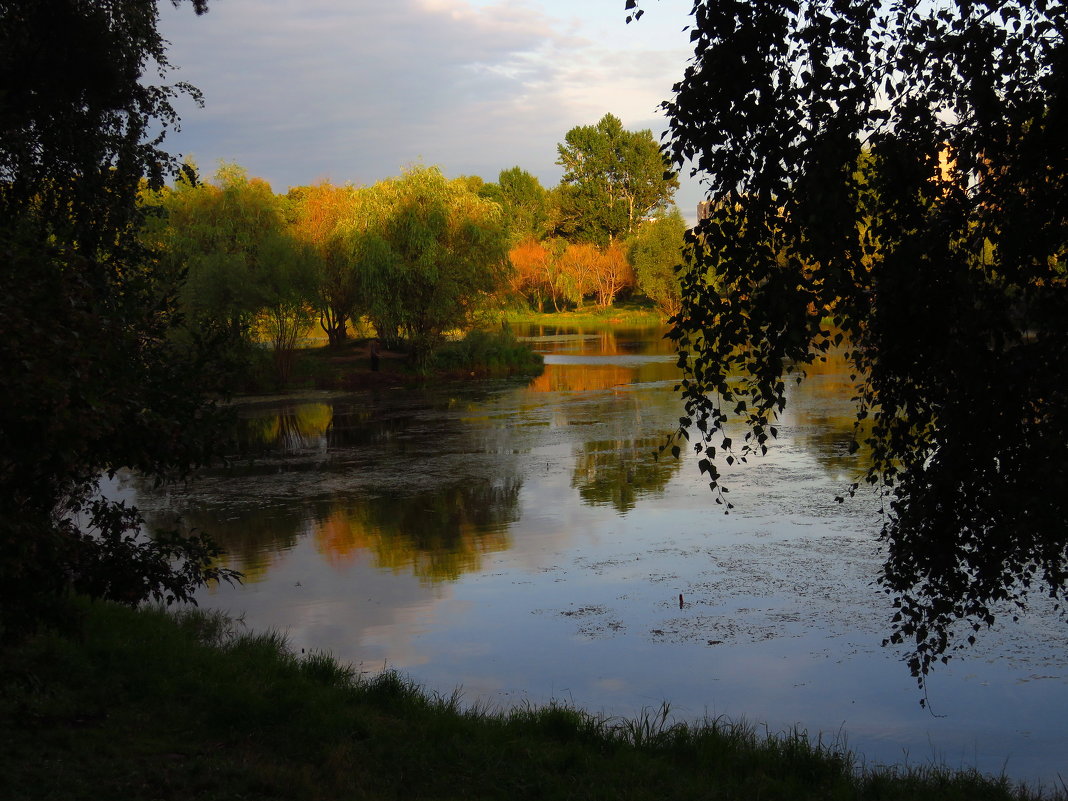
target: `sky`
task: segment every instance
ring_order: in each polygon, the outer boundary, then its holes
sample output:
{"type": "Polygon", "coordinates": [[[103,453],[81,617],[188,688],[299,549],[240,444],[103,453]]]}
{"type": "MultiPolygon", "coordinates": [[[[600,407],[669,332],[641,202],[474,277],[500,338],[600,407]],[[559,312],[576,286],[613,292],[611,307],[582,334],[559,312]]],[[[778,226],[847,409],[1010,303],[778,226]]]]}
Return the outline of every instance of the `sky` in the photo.
{"type": "MultiPolygon", "coordinates": [[[[438,165],[447,176],[476,175],[493,182],[501,171],[517,165],[536,175],[546,187],[558,184],[557,147],[571,127],[594,124],[606,113],[617,115],[628,129],[652,129],[657,138],[666,126],[658,104],[669,98],[692,53],[686,30],[691,0],[643,0],[644,18],[627,26],[623,0],[211,0],[209,13],[197,18],[188,2],[175,9],[162,2],[160,30],[169,43],[170,82],[187,81],[204,93],[204,107],[181,102],[182,131],[168,135],[166,149],[193,159],[206,176],[222,161],[235,162],[270,183],[276,192],[324,180],[365,185],[399,174],[408,164],[438,165]]],[[[685,217],[692,221],[702,194],[696,181],[684,177],[676,200],[685,217]]]]}

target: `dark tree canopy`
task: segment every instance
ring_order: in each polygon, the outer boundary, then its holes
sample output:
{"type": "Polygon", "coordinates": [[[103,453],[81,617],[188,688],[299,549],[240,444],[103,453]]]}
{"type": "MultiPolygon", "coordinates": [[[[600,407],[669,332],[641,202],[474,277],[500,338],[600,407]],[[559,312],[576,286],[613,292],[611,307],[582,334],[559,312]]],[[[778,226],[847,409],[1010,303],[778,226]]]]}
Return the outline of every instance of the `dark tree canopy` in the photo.
{"type": "Polygon", "coordinates": [[[195,388],[208,392],[208,351],[196,344],[179,346],[171,335],[177,324],[173,280],[160,280],[154,255],[141,243],[138,192],[144,182],[158,186],[174,162],[161,149],[161,131],[177,124],[171,98],[188,87],[151,86],[140,82],[146,69],[167,70],[164,42],[158,34],[156,1],[16,0],[0,4],[0,373],[4,378],[0,423],[0,631],[5,634],[48,599],[69,589],[124,601],[185,598],[199,582],[225,574],[211,567],[212,547],[198,538],[140,539],[137,511],[96,498],[99,474],[126,466],[158,478],[201,462],[209,454],[211,411],[195,388]]]}
{"type": "Polygon", "coordinates": [[[886,563],[880,579],[898,607],[889,641],[910,646],[909,665],[918,679],[999,616],[1015,614],[1036,592],[1063,602],[1068,574],[1068,271],[1068,112],[1066,86],[1068,11],[1061,2],[975,2],[889,3],[872,0],[783,0],[724,2],[698,0],[692,10],[693,59],[664,107],[671,122],[664,149],[681,169],[688,161],[707,184],[712,212],[691,235],[682,311],[674,319],[687,413],[677,436],[696,425],[701,464],[723,504],[720,467],[765,449],[788,397],[788,382],[830,347],[845,347],[856,374],[857,440],[872,451],[866,480],[884,493],[886,563]],[[745,441],[733,442],[724,429],[730,419],[745,421],[745,441]],[[723,280],[716,288],[703,279],[712,268],[723,280]]]}

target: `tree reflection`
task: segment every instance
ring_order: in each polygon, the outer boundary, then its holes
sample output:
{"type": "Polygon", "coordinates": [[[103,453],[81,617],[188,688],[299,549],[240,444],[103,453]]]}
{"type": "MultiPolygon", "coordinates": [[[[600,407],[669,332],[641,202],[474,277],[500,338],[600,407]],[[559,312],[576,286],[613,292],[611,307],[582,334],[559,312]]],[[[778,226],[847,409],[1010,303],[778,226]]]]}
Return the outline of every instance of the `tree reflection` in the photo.
{"type": "Polygon", "coordinates": [[[830,350],[820,359],[805,367],[807,380],[788,389],[788,404],[783,419],[794,426],[792,433],[793,439],[813,457],[833,480],[843,482],[843,487],[858,480],[870,464],[871,450],[866,441],[871,421],[863,421],[859,427],[851,397],[857,392],[854,381],[850,379],[851,367],[844,358],[844,348],[830,350]]]}
{"type": "Polygon", "coordinates": [[[333,406],[325,403],[301,403],[280,406],[274,414],[242,418],[238,431],[238,441],[243,450],[260,450],[269,449],[289,452],[326,447],[326,438],[333,419],[333,406]]]}
{"type": "Polygon", "coordinates": [[[649,383],[675,380],[680,375],[674,362],[656,361],[637,364],[548,364],[540,375],[531,380],[527,388],[534,392],[585,392],[605,390],[630,384],[649,383]]]}
{"type": "Polygon", "coordinates": [[[520,516],[518,503],[522,482],[516,478],[495,482],[464,483],[413,495],[379,495],[334,509],[315,526],[313,534],[317,548],[334,566],[359,561],[363,554],[369,554],[377,567],[399,572],[411,572],[426,584],[457,580],[463,573],[479,571],[485,554],[506,550],[511,543],[507,528],[520,516]]]}
{"type": "Polygon", "coordinates": [[[219,560],[222,565],[242,572],[244,583],[255,583],[265,578],[282,553],[294,547],[306,530],[307,508],[282,505],[264,504],[231,511],[215,508],[189,510],[179,516],[173,513],[146,514],[146,519],[155,530],[177,529],[206,531],[223,550],[219,560]]]}
{"type": "Polygon", "coordinates": [[[601,325],[564,325],[514,324],[513,329],[517,336],[531,339],[539,352],[599,356],[629,354],[656,355],[675,355],[674,343],[664,338],[666,327],[662,326],[629,327],[609,324],[601,325]]]}
{"type": "Polygon", "coordinates": [[[674,459],[657,459],[654,454],[666,438],[666,432],[663,436],[637,439],[593,441],[584,443],[576,453],[571,486],[578,489],[582,501],[591,506],[612,506],[621,516],[631,510],[641,496],[662,493],[673,475],[678,471],[681,461],[674,459]]]}

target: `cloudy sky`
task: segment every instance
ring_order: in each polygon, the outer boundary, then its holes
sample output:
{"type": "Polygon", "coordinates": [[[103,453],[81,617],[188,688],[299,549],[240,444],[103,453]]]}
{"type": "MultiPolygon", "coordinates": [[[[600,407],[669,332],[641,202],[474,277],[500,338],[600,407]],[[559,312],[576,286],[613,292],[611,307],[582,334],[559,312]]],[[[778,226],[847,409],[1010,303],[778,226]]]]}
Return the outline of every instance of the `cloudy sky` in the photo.
{"type": "MultiPolygon", "coordinates": [[[[163,3],[162,33],[170,42],[171,80],[189,81],[204,93],[205,107],[182,104],[183,130],[167,139],[168,150],[193,157],[204,173],[211,173],[220,160],[233,161],[269,181],[277,192],[323,179],[365,185],[396,174],[409,163],[439,165],[447,175],[475,174],[495,181],[499,171],[519,164],[550,187],[559,181],[556,146],[572,126],[594,123],[608,111],[621,118],[627,129],[651,128],[657,136],[665,126],[657,105],[668,98],[691,53],[685,31],[691,0],[644,0],[645,17],[627,26],[622,0],[212,0],[209,13],[197,18],[187,3],[175,10],[163,3]]],[[[685,181],[676,199],[686,218],[692,219],[701,193],[695,181],[685,181]]]]}

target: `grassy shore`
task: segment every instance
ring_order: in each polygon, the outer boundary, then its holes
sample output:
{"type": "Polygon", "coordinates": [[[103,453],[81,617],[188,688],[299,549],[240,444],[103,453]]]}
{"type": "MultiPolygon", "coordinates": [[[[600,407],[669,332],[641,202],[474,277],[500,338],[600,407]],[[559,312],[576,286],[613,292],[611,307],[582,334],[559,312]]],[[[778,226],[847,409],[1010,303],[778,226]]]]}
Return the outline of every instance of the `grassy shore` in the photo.
{"type": "Polygon", "coordinates": [[[224,617],[196,612],[173,616],[158,610],[132,611],[111,605],[75,603],[67,632],[41,635],[3,653],[0,681],[0,799],[510,799],[837,799],[1030,799],[1038,796],[1010,788],[1006,781],[940,770],[859,769],[848,754],[812,746],[804,735],[759,736],[749,727],[717,720],[698,726],[671,725],[658,713],[635,720],[605,720],[568,707],[523,708],[501,712],[465,708],[458,696],[440,697],[425,693],[394,672],[366,678],[322,654],[292,654],[278,634],[249,634],[224,617]]]}
{"type": "Polygon", "coordinates": [[[295,350],[291,375],[284,385],[279,385],[270,356],[264,351],[261,360],[241,391],[244,395],[310,389],[358,390],[419,385],[428,381],[465,380],[474,377],[499,377],[515,375],[537,375],[543,370],[543,359],[526,344],[518,341],[508,328],[494,331],[471,331],[464,338],[449,342],[438,349],[426,370],[416,371],[406,352],[381,349],[378,370],[371,370],[370,338],[352,339],[337,347],[323,345],[295,350]]]}
{"type": "Polygon", "coordinates": [[[505,319],[511,323],[564,326],[593,326],[616,325],[653,326],[663,324],[666,320],[656,309],[649,306],[635,303],[623,303],[604,308],[595,306],[565,311],[540,313],[532,310],[512,311],[505,314],[505,319]]]}

